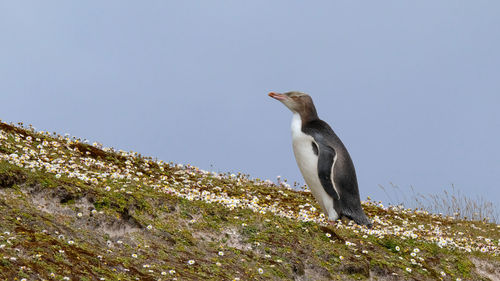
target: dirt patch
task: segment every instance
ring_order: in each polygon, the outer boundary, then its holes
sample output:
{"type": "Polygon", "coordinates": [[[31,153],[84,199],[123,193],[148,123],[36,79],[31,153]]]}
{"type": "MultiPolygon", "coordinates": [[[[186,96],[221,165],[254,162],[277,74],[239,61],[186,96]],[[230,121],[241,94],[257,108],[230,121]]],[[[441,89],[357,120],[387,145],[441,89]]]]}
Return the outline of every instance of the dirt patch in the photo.
{"type": "Polygon", "coordinates": [[[109,235],[113,238],[123,236],[127,234],[143,230],[143,226],[131,215],[129,209],[126,209],[120,212],[120,217],[119,219],[109,216],[105,219],[97,222],[99,224],[94,224],[93,229],[99,229],[103,231],[109,235]]]}
{"type": "Polygon", "coordinates": [[[127,234],[142,230],[142,225],[135,219],[127,208],[119,212],[119,217],[110,215],[103,212],[99,212],[95,210],[93,196],[88,194],[78,194],[72,193],[62,187],[54,189],[43,189],[38,187],[26,188],[26,192],[29,196],[30,202],[41,211],[54,215],[66,217],[74,220],[74,224],[78,227],[95,231],[101,231],[107,234],[112,238],[122,237],[127,234]]]}
{"type": "Polygon", "coordinates": [[[302,276],[301,277],[300,273],[295,275],[295,280],[313,281],[314,280],[332,280],[332,276],[331,275],[326,268],[321,267],[313,265],[314,264],[306,264],[304,270],[304,275],[302,276]]]}
{"type": "Polygon", "coordinates": [[[77,213],[81,212],[82,214],[88,213],[93,209],[93,205],[85,195],[81,197],[69,192],[63,188],[49,189],[43,189],[37,186],[25,190],[25,191],[32,203],[40,210],[47,213],[52,214],[66,216],[76,217],[77,213]]]}
{"type": "Polygon", "coordinates": [[[354,262],[344,263],[340,266],[339,271],[348,275],[357,274],[362,275],[366,277],[370,276],[369,268],[369,264],[365,262],[361,261],[357,262],[354,262]]]}
{"type": "Polygon", "coordinates": [[[220,242],[225,241],[224,244],[229,247],[244,251],[253,250],[250,244],[243,241],[243,238],[236,228],[227,228],[218,233],[213,232],[201,231],[193,233],[193,238],[200,239],[206,241],[216,241],[220,242]]]}
{"type": "Polygon", "coordinates": [[[370,278],[370,280],[390,281],[394,281],[403,280],[402,277],[392,273],[386,268],[384,268],[376,265],[369,268],[370,278]]]}
{"type": "Polygon", "coordinates": [[[476,272],[483,277],[485,277],[493,281],[495,281],[500,280],[500,263],[494,261],[490,261],[480,260],[476,258],[469,259],[473,262],[476,267],[476,272]]]}

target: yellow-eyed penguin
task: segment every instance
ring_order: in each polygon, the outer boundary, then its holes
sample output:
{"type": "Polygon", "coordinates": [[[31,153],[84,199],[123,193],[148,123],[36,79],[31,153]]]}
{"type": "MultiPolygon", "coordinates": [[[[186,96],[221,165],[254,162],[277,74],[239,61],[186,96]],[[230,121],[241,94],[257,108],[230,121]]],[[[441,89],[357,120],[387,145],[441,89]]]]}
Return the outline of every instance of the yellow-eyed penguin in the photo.
{"type": "Polygon", "coordinates": [[[313,195],[330,221],[334,221],[343,217],[353,220],[358,224],[371,227],[371,222],[366,216],[361,205],[355,169],[349,154],[343,143],[327,123],[319,119],[311,97],[305,93],[297,92],[289,92],[282,94],[270,92],[269,96],[281,102],[294,113],[291,124],[293,149],[298,166],[306,183],[309,187],[313,195]]]}

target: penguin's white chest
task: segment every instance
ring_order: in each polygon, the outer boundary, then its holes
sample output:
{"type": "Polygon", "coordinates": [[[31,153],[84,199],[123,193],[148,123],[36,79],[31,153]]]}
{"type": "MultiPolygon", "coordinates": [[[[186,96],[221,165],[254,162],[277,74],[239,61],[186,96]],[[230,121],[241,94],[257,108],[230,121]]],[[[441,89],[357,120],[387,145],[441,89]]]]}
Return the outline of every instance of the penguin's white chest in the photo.
{"type": "Polygon", "coordinates": [[[294,154],[299,168],[306,182],[310,188],[314,188],[310,185],[317,186],[317,184],[321,185],[319,180],[317,166],[318,160],[318,156],[314,152],[313,147],[314,139],[310,136],[302,132],[301,127],[301,121],[300,116],[296,114],[292,120],[292,142],[294,154]]]}
{"type": "Polygon", "coordinates": [[[310,189],[312,194],[318,202],[325,213],[330,220],[334,220],[338,219],[338,215],[333,207],[333,200],[326,192],[321,184],[318,174],[318,157],[314,152],[313,148],[314,138],[302,132],[302,124],[300,114],[294,114],[291,125],[293,149],[297,164],[306,183],[310,189]]]}

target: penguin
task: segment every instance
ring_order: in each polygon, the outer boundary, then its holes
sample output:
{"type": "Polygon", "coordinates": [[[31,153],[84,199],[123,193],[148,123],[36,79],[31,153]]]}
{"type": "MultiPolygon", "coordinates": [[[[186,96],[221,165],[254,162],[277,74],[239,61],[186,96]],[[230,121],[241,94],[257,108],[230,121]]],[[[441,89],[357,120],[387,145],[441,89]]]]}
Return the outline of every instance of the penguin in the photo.
{"type": "Polygon", "coordinates": [[[372,226],[371,222],[366,216],[361,205],[355,169],[351,158],[345,146],[329,125],[319,118],[311,97],[307,94],[300,92],[293,91],[282,94],[271,92],[269,96],[283,103],[293,114],[291,126],[292,136],[292,145],[296,161],[300,171],[313,196],[318,202],[327,218],[332,222],[344,217],[354,221],[359,225],[372,226]]]}

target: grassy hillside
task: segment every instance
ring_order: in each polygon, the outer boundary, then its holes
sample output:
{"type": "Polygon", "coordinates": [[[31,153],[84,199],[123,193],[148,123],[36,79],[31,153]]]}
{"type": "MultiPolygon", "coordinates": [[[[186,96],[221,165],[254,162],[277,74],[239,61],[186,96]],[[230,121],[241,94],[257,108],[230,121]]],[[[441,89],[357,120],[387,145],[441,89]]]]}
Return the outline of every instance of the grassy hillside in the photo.
{"type": "Polygon", "coordinates": [[[370,230],[345,221],[329,226],[308,190],[299,191],[241,174],[220,174],[204,171],[192,166],[162,162],[133,152],[117,151],[97,144],[89,145],[76,139],[6,124],[0,122],[0,280],[128,280],[364,280],[500,280],[500,225],[477,221],[464,221],[417,211],[383,206],[380,202],[365,201],[362,206],[375,225],[370,230]]]}

